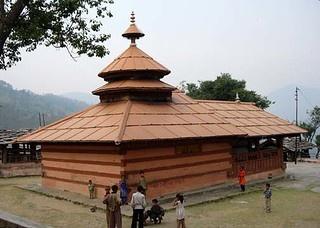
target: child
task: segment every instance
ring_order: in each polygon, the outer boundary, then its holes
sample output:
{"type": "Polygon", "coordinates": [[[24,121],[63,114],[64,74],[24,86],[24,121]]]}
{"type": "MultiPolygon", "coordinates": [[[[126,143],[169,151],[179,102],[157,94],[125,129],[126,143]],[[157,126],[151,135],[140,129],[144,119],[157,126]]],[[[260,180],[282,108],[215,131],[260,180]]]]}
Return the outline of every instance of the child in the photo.
{"type": "Polygon", "coordinates": [[[186,228],[185,221],[185,215],[184,204],[184,199],[183,195],[178,193],[174,202],[174,207],[176,208],[177,224],[177,228],[186,228]]]}
{"type": "Polygon", "coordinates": [[[121,180],[119,183],[120,192],[121,204],[123,205],[127,204],[128,198],[128,187],[126,181],[126,179],[124,175],[122,175],[121,180]]]}
{"type": "Polygon", "coordinates": [[[271,201],[272,191],[269,183],[267,183],[266,186],[264,193],[265,201],[265,209],[267,213],[270,213],[271,211],[271,201]]]}
{"type": "Polygon", "coordinates": [[[89,180],[88,187],[90,199],[94,199],[95,186],[92,181],[93,180],[89,180]]]}
{"type": "Polygon", "coordinates": [[[143,192],[142,192],[146,197],[147,187],[147,183],[146,179],[144,175],[144,171],[142,169],[140,172],[139,187],[140,185],[143,189],[143,192]]]}
{"type": "Polygon", "coordinates": [[[150,217],[150,221],[152,221],[155,223],[153,224],[160,223],[161,223],[163,217],[165,213],[163,208],[158,204],[158,200],[157,199],[153,199],[152,201],[152,205],[151,209],[147,211],[145,216],[145,220],[149,217],[150,217]]]}
{"type": "Polygon", "coordinates": [[[238,178],[240,187],[242,192],[246,191],[245,190],[245,186],[246,182],[245,177],[246,174],[243,166],[241,166],[239,171],[238,178]]]}

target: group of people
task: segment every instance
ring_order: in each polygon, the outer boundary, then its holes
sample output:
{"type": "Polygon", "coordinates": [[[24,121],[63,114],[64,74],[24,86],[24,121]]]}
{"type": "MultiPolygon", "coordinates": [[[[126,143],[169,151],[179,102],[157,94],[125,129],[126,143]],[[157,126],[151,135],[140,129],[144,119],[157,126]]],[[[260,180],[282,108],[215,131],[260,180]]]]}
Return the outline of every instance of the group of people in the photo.
{"type": "MultiPolygon", "coordinates": [[[[108,228],[122,228],[121,205],[130,204],[133,210],[133,212],[131,228],[143,228],[145,223],[148,218],[154,223],[161,223],[162,218],[164,215],[164,210],[159,204],[157,199],[152,199],[152,205],[150,209],[146,211],[145,210],[147,206],[146,200],[147,188],[147,182],[143,171],[140,171],[139,183],[136,192],[132,194],[131,202],[128,202],[128,195],[130,191],[127,184],[126,179],[123,175],[118,185],[107,186],[105,189],[105,193],[103,203],[106,204],[106,219],[108,228]],[[120,188],[120,194],[117,193],[120,188]]],[[[185,228],[185,222],[184,203],[184,199],[182,194],[177,194],[175,200],[173,204],[176,208],[177,220],[177,224],[178,228],[185,228]]],[[[91,179],[88,184],[89,195],[91,199],[95,198],[95,186],[91,179]]]]}
{"type": "MultiPolygon", "coordinates": [[[[121,180],[118,185],[111,186],[111,193],[109,185],[105,189],[105,193],[103,203],[106,204],[106,217],[108,228],[122,228],[121,207],[119,206],[128,204],[128,199],[129,189],[126,180],[125,176],[122,176],[121,180]],[[117,193],[120,188],[120,194],[117,193]]],[[[144,214],[143,213],[147,205],[145,195],[147,190],[147,186],[143,170],[140,173],[140,179],[139,184],[137,188],[137,192],[133,193],[132,198],[130,204],[132,206],[133,210],[132,226],[133,228],[137,227],[137,221],[139,221],[139,227],[141,227],[140,224],[143,219],[144,214]]],[[[88,189],[89,187],[90,199],[92,194],[91,192],[94,187],[91,186],[92,182],[93,181],[89,181],[88,189]]],[[[143,228],[143,222],[142,223],[143,228]]]]}
{"type": "MultiPolygon", "coordinates": [[[[271,211],[271,200],[272,194],[271,185],[268,183],[266,183],[264,192],[263,192],[265,199],[265,211],[268,213],[272,212],[271,211]]],[[[243,193],[245,191],[246,179],[245,180],[246,173],[244,167],[245,166],[241,166],[239,170],[238,177],[240,189],[243,193]]]]}
{"type": "MultiPolygon", "coordinates": [[[[147,191],[147,182],[143,171],[140,171],[139,183],[136,192],[132,194],[131,202],[128,202],[128,195],[130,191],[127,184],[125,176],[122,176],[121,180],[118,185],[108,186],[105,189],[106,192],[104,198],[103,203],[106,204],[106,217],[108,228],[122,228],[121,205],[130,204],[133,210],[133,214],[131,228],[138,228],[143,228],[147,218],[148,218],[155,223],[161,223],[162,218],[164,215],[164,209],[159,204],[158,199],[153,199],[151,209],[145,212],[145,208],[147,207],[146,199],[147,191]],[[117,193],[120,188],[120,194],[117,193]]],[[[183,194],[178,193],[172,205],[176,208],[177,226],[179,228],[186,228],[185,221],[184,198],[183,194]]],[[[272,192],[270,184],[267,183],[264,191],[266,210],[267,213],[271,212],[271,200],[272,192]]],[[[246,173],[244,167],[241,165],[238,175],[240,190],[244,193],[246,182],[246,173]]],[[[95,187],[93,182],[89,179],[88,187],[90,199],[94,199],[95,187]]]]}

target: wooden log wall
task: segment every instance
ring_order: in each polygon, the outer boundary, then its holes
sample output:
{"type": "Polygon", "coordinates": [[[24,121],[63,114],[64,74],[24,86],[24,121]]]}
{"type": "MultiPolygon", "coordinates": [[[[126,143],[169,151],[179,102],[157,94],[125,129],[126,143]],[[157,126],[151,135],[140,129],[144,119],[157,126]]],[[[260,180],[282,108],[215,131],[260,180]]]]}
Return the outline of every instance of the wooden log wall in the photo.
{"type": "Polygon", "coordinates": [[[106,185],[111,185],[119,183],[120,176],[122,155],[112,146],[86,145],[87,146],[81,145],[76,146],[70,145],[42,145],[42,162],[43,174],[42,183],[44,187],[54,188],[88,195],[88,181],[91,179],[96,186],[96,193],[98,197],[102,198],[105,192],[104,189],[106,185]]]}
{"type": "Polygon", "coordinates": [[[149,199],[173,193],[193,190],[203,188],[227,181],[227,173],[231,168],[231,152],[232,148],[231,144],[224,142],[218,143],[212,143],[180,146],[176,147],[175,146],[159,148],[137,149],[132,149],[127,151],[124,157],[123,164],[123,174],[127,175],[129,185],[135,192],[139,178],[139,171],[144,170],[148,185],[148,190],[147,195],[149,199]]]}

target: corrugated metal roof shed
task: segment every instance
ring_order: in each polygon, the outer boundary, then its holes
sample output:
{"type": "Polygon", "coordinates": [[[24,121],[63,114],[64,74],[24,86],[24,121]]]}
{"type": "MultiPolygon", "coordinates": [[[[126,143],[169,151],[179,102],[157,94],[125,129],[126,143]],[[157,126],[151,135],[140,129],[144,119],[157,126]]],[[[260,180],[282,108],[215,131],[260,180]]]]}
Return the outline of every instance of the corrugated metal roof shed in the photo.
{"type": "Polygon", "coordinates": [[[0,145],[3,145],[12,144],[17,138],[29,133],[33,130],[32,129],[28,129],[10,130],[0,129],[0,145]]]}

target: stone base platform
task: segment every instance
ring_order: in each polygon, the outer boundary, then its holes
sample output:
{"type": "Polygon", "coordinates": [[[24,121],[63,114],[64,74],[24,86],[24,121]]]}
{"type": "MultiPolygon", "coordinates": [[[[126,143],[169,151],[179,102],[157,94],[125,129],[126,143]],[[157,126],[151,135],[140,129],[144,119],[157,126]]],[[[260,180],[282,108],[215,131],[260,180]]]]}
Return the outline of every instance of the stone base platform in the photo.
{"type": "Polygon", "coordinates": [[[41,163],[39,162],[25,162],[21,163],[12,163],[0,164],[0,177],[9,177],[28,176],[40,176],[41,174],[41,163]]]}
{"type": "MultiPolygon", "coordinates": [[[[206,203],[219,201],[228,198],[232,198],[244,194],[252,193],[253,192],[262,191],[264,187],[264,183],[268,182],[272,182],[276,183],[277,181],[285,179],[285,174],[280,176],[274,177],[271,179],[263,179],[252,181],[247,184],[246,192],[240,192],[238,185],[233,184],[225,184],[201,189],[194,191],[187,192],[183,192],[186,201],[184,206],[188,207],[206,203]]],[[[101,199],[89,199],[89,197],[81,194],[71,192],[45,188],[40,185],[31,185],[17,186],[18,188],[30,191],[37,193],[60,200],[64,200],[67,201],[90,208],[95,207],[99,210],[105,210],[105,205],[103,204],[101,199]]],[[[172,203],[175,197],[173,194],[159,199],[160,204],[166,211],[174,209],[172,203]]],[[[121,211],[124,216],[132,217],[132,209],[129,205],[121,206],[121,211]]]]}

